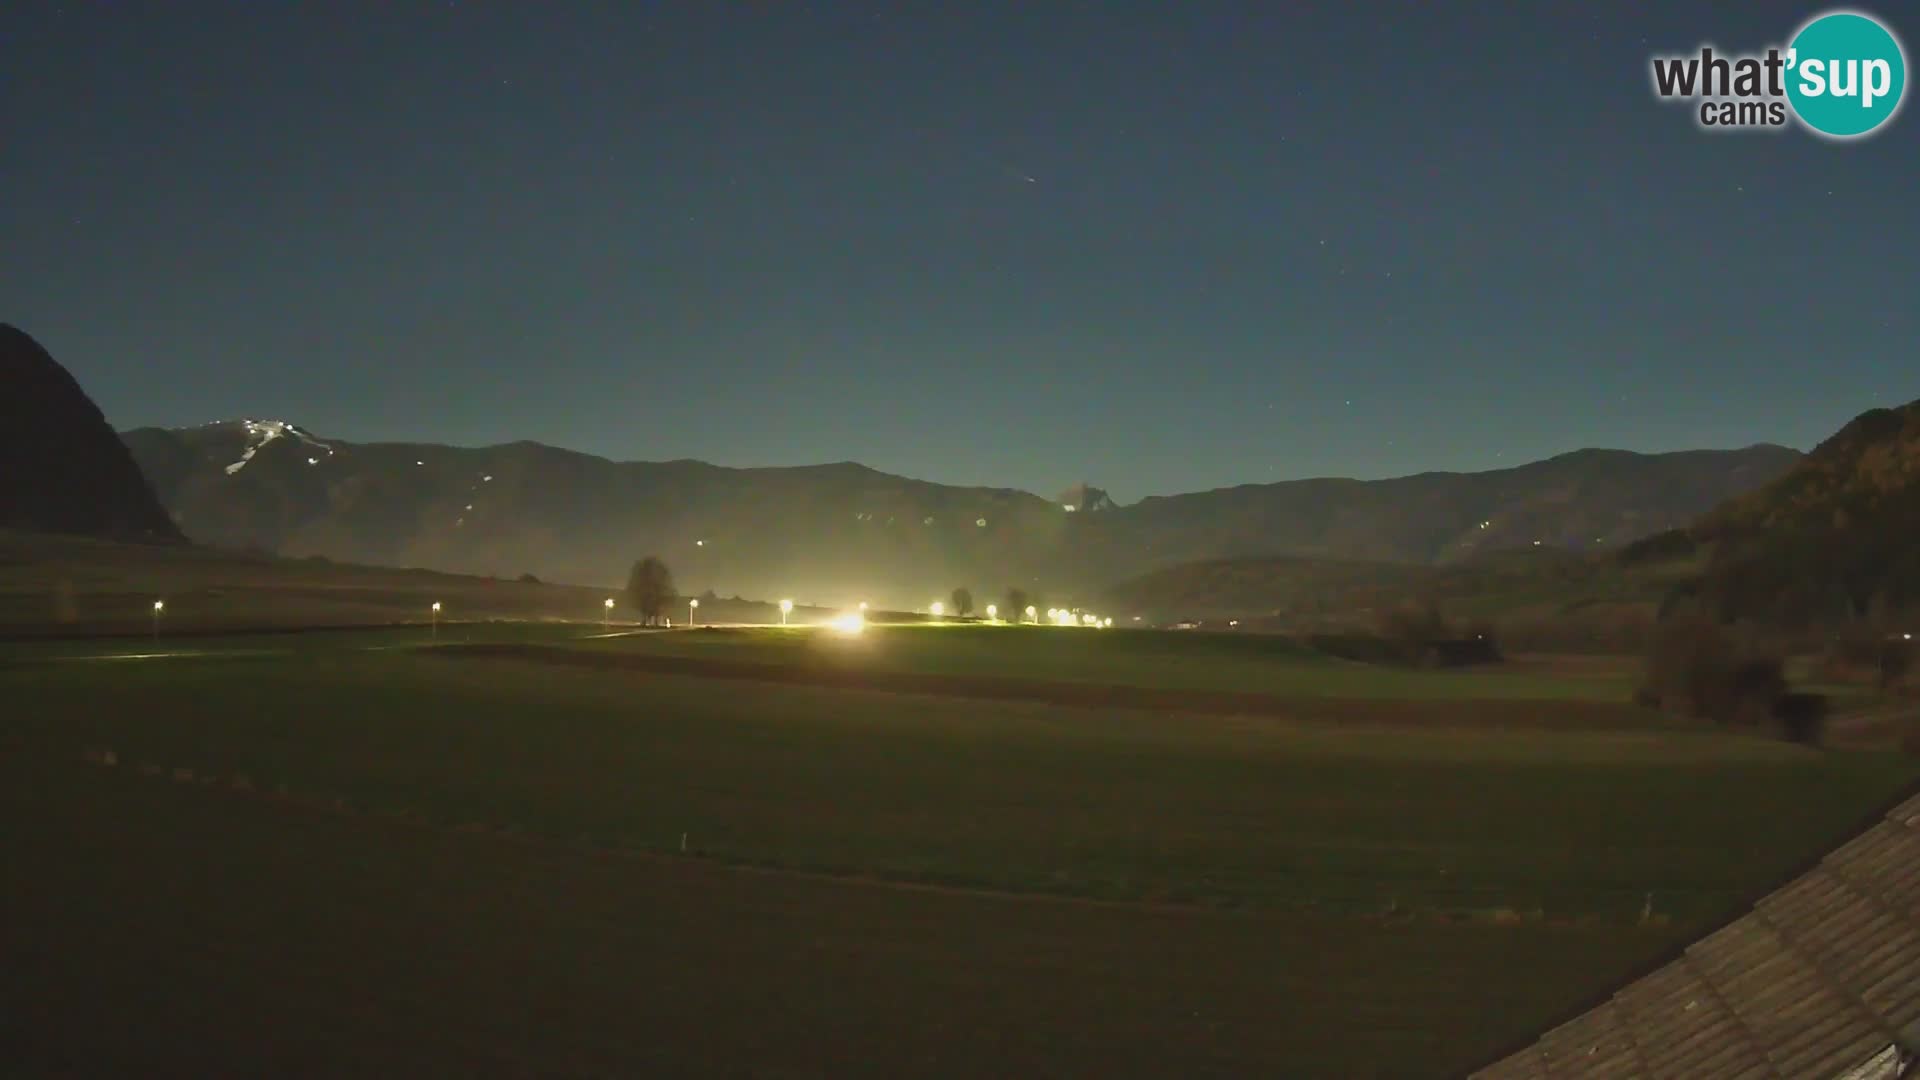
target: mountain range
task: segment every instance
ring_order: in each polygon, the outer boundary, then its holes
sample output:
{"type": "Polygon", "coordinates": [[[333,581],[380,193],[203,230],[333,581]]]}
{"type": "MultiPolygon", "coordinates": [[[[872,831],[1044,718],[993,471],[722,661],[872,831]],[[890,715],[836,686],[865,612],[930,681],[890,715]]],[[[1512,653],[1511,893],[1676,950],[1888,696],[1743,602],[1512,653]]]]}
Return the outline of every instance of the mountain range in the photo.
{"type": "Polygon", "coordinates": [[[1080,482],[1051,500],[1013,489],[935,485],[849,463],[740,470],[693,461],[617,462],[525,441],[475,449],[423,443],[350,443],[284,421],[244,419],[182,429],[143,428],[116,435],[73,378],[23,331],[0,325],[0,361],[10,390],[0,444],[0,527],[221,546],[373,564],[602,584],[618,583],[635,557],[656,553],[677,571],[679,588],[833,604],[859,599],[915,608],[961,584],[988,598],[1013,585],[1067,604],[1107,594],[1114,582],[1203,562],[1213,590],[1246,578],[1263,559],[1288,589],[1338,562],[1347,579],[1371,565],[1470,566],[1492,551],[1607,553],[1653,535],[1750,553],[1861,530],[1873,532],[1911,512],[1915,408],[1870,412],[1807,458],[1781,446],[1655,454],[1589,449],[1510,469],[1476,473],[1429,473],[1387,480],[1318,479],[1233,487],[1117,505],[1103,489],[1080,482]]]}
{"type": "Polygon", "coordinates": [[[1659,454],[1589,449],[1510,469],[1478,473],[1433,473],[1382,481],[1323,479],[1243,486],[1115,505],[1100,489],[1081,483],[1053,501],[1012,489],[946,486],[899,477],[852,463],[738,470],[694,461],[618,462],[528,442],[469,449],[421,443],[349,443],[282,421],[239,420],[186,429],[137,428],[121,436],[181,528],[198,542],[360,562],[595,583],[617,582],[635,557],[657,553],[673,567],[680,589],[840,603],[856,598],[917,607],[963,583],[985,598],[1013,585],[1067,601],[1136,574],[1199,559],[1275,555],[1437,565],[1512,547],[1604,548],[1684,525],[1725,499],[1777,478],[1800,459],[1797,451],[1775,446],[1659,454]]]}

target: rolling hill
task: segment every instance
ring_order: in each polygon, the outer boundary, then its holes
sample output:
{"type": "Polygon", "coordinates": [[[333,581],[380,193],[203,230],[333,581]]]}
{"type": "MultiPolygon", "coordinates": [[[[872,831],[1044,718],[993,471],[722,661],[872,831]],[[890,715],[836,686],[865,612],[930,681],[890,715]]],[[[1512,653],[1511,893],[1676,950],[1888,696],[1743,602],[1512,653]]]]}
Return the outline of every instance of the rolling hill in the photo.
{"type": "Polygon", "coordinates": [[[1758,619],[1794,626],[1843,621],[1920,608],[1920,456],[1920,400],[1900,407],[1871,410],[1854,419],[1783,475],[1752,492],[1731,498],[1688,527],[1643,540],[1624,553],[1628,563],[1692,557],[1705,565],[1695,590],[1721,617],[1758,619]]]}

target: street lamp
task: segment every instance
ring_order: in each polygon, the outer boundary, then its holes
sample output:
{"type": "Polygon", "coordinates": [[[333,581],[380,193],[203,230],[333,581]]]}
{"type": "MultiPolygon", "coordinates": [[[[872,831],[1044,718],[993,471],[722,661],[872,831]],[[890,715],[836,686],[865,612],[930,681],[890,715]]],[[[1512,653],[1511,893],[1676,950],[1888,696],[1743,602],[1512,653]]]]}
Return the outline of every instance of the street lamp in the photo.
{"type": "Polygon", "coordinates": [[[697,621],[697,611],[699,607],[699,600],[696,598],[690,598],[689,603],[690,612],[689,617],[689,626],[696,625],[697,621]]]}
{"type": "Polygon", "coordinates": [[[604,600],[603,630],[610,632],[610,623],[611,613],[615,606],[615,600],[611,597],[604,600]]]}
{"type": "Polygon", "coordinates": [[[944,613],[944,603],[936,601],[931,604],[930,610],[932,615],[937,618],[943,617],[944,613]]]}
{"type": "Polygon", "coordinates": [[[164,601],[160,600],[155,600],[152,607],[152,634],[153,640],[157,642],[159,621],[164,608],[164,601]]]}
{"type": "Polygon", "coordinates": [[[997,605],[989,604],[986,608],[986,615],[990,621],[997,621],[997,605]]]}
{"type": "Polygon", "coordinates": [[[793,601],[790,599],[782,599],[779,604],[781,615],[781,626],[787,625],[787,617],[793,607],[793,601]]]}
{"type": "Polygon", "coordinates": [[[1035,606],[1029,604],[1025,609],[1025,614],[1029,620],[1037,621],[1037,612],[1035,606]]]}
{"type": "Polygon", "coordinates": [[[437,629],[438,617],[442,609],[442,604],[436,600],[431,606],[432,632],[432,638],[437,642],[437,629]]]}

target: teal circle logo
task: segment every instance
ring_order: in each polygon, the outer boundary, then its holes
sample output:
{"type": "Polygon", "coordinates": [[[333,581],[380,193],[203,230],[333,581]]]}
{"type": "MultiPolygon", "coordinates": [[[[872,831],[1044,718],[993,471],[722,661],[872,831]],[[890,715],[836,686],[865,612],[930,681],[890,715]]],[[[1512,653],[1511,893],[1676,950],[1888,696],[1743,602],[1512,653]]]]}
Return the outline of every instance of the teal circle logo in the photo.
{"type": "Polygon", "coordinates": [[[1815,132],[1834,138],[1850,138],[1865,135],[1884,125],[1899,109],[1905,89],[1906,62],[1900,43],[1888,29],[1872,17],[1853,12],[1833,12],[1817,17],[1805,25],[1791,41],[1788,54],[1787,97],[1800,121],[1815,132]]]}

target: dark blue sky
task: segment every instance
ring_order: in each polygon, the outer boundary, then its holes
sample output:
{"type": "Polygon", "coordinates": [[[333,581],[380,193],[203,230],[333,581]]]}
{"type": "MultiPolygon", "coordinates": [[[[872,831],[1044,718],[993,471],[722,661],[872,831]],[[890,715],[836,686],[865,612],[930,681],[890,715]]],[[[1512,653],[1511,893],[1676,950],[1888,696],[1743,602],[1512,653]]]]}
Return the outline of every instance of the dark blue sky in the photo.
{"type": "MultiPolygon", "coordinates": [[[[1778,44],[1819,6],[1766,3],[1281,5],[167,3],[74,5],[17,0],[0,11],[0,317],[40,337],[122,427],[268,415],[345,438],[488,443],[530,438],[619,458],[695,457],[735,466],[849,460],[928,479],[1053,490],[1085,477],[1127,498],[1245,481],[1499,467],[1595,444],[1645,450],[1815,441],[1864,408],[1920,398],[1920,114],[1909,108],[1876,138],[1841,146],[1796,131],[1710,136],[1649,90],[1649,53],[1778,44]]],[[[1912,54],[1920,20],[1886,8],[1912,54]]]]}

